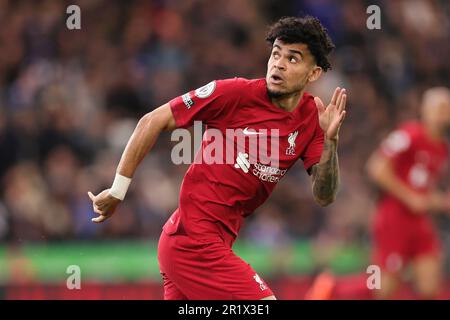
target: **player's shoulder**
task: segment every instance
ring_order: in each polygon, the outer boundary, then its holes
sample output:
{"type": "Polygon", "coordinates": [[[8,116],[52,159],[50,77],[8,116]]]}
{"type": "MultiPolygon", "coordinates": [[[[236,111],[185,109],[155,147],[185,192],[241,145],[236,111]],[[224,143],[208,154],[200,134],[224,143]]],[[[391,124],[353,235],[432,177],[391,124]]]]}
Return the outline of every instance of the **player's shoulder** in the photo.
{"type": "Polygon", "coordinates": [[[256,97],[261,95],[264,91],[266,87],[265,84],[265,79],[249,79],[241,77],[235,77],[226,79],[216,80],[217,86],[217,94],[230,99],[238,99],[242,101],[242,99],[248,99],[252,97],[256,97]]]}
{"type": "Polygon", "coordinates": [[[398,126],[397,131],[401,131],[408,135],[409,137],[414,138],[418,138],[424,135],[424,128],[422,124],[418,121],[409,120],[411,121],[407,121],[403,122],[398,126]]]}
{"type": "Polygon", "coordinates": [[[264,81],[265,84],[265,79],[249,79],[241,77],[235,77],[233,78],[232,78],[217,80],[218,85],[219,85],[227,89],[242,90],[247,90],[251,88],[256,88],[261,87],[261,86],[264,81]]]}
{"type": "Polygon", "coordinates": [[[302,99],[304,104],[309,108],[313,108],[311,109],[316,110],[316,105],[314,100],[314,96],[311,94],[307,92],[304,92],[302,99]]]}
{"type": "Polygon", "coordinates": [[[423,128],[420,122],[414,121],[406,121],[399,124],[387,137],[381,144],[382,150],[388,155],[393,155],[405,151],[414,147],[420,139],[423,131],[423,128]]]}
{"type": "Polygon", "coordinates": [[[407,121],[401,123],[393,130],[392,130],[382,142],[381,145],[381,149],[385,155],[389,156],[393,156],[400,153],[405,151],[411,148],[414,143],[417,131],[417,126],[418,124],[413,121],[407,121]]]}
{"type": "Polygon", "coordinates": [[[314,96],[307,92],[304,92],[304,93],[300,102],[300,111],[304,116],[309,115],[313,115],[311,114],[317,115],[317,108],[314,100],[314,96]]]}

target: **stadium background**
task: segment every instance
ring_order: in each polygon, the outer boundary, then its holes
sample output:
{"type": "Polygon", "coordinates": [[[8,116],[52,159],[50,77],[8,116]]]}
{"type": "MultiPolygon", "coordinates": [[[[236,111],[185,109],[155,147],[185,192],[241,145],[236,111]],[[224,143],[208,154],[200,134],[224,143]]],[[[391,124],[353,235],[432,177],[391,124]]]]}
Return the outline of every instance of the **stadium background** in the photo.
{"type": "MultiPolygon", "coordinates": [[[[368,298],[365,270],[370,263],[370,222],[377,193],[366,177],[364,167],[369,154],[398,121],[416,117],[421,92],[430,85],[449,85],[450,63],[450,2],[445,0],[349,1],[315,0],[293,1],[245,0],[73,1],[0,1],[0,298],[160,299],[163,291],[156,256],[156,244],[163,222],[176,207],[180,183],[187,166],[174,166],[170,160],[170,134],[164,134],[139,169],[126,200],[112,219],[101,225],[91,224],[92,210],[86,191],[96,192],[110,186],[121,152],[139,117],[172,98],[216,79],[238,76],[250,78],[264,76],[269,50],[264,40],[267,24],[285,15],[311,14],[318,17],[328,29],[337,47],[333,57],[333,68],[310,91],[328,101],[335,86],[342,85],[349,90],[348,116],[341,133],[339,154],[341,167],[342,187],[336,202],[325,210],[315,205],[311,196],[309,178],[299,164],[285,177],[267,203],[248,219],[234,248],[263,276],[281,299],[301,299],[317,273],[325,269],[332,269],[339,276],[334,298],[368,298]],[[67,30],[66,25],[66,6],[77,3],[81,9],[81,30],[67,30]],[[71,264],[81,267],[82,290],[66,289],[67,269],[71,264]],[[381,30],[368,30],[366,9],[372,3],[381,7],[381,30]]],[[[448,217],[436,217],[446,256],[446,276],[449,276],[450,221],[448,217]]],[[[413,298],[409,285],[404,285],[398,297],[413,298]]],[[[443,295],[450,298],[450,282],[443,295]]]]}

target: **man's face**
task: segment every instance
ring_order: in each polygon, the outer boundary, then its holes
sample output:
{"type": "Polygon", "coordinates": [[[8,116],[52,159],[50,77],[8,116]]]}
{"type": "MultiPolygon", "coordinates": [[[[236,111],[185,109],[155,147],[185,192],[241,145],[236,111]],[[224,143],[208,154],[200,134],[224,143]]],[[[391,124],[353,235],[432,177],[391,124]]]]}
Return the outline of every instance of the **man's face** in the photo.
{"type": "Polygon", "coordinates": [[[266,77],[267,89],[271,97],[279,97],[286,96],[301,91],[308,82],[316,80],[321,72],[321,68],[316,65],[315,61],[306,44],[298,43],[288,44],[276,39],[273,45],[271,55],[268,63],[268,67],[266,77]]]}
{"type": "Polygon", "coordinates": [[[429,102],[431,104],[424,107],[423,111],[423,116],[425,120],[432,126],[440,129],[446,131],[450,130],[450,96],[446,95],[436,95],[433,100],[429,102]]]}
{"type": "Polygon", "coordinates": [[[450,98],[449,100],[447,96],[447,99],[444,99],[441,103],[440,108],[441,110],[437,113],[439,113],[442,119],[442,126],[445,131],[450,132],[450,98]]]}

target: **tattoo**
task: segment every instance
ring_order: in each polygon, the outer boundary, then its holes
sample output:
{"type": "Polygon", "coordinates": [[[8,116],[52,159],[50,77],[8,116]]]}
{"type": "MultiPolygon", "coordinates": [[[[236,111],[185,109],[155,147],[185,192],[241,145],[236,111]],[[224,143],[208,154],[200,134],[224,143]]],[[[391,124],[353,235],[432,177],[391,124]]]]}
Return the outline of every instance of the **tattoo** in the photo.
{"type": "Polygon", "coordinates": [[[312,178],[313,186],[312,184],[313,194],[316,202],[322,206],[325,206],[333,202],[336,196],[339,185],[339,168],[337,150],[337,141],[333,140],[325,140],[321,157],[320,162],[312,167],[312,178]]]}

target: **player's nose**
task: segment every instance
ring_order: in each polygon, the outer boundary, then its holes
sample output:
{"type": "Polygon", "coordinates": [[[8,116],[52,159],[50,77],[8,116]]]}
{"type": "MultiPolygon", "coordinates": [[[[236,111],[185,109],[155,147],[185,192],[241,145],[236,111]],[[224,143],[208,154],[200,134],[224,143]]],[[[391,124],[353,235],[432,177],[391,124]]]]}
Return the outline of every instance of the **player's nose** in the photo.
{"type": "Polygon", "coordinates": [[[273,65],[273,67],[279,70],[285,70],[286,68],[286,64],[283,58],[279,58],[281,59],[276,60],[273,65]]]}
{"type": "Polygon", "coordinates": [[[286,70],[286,66],[282,64],[278,64],[274,65],[274,67],[275,71],[284,71],[286,70]]]}

